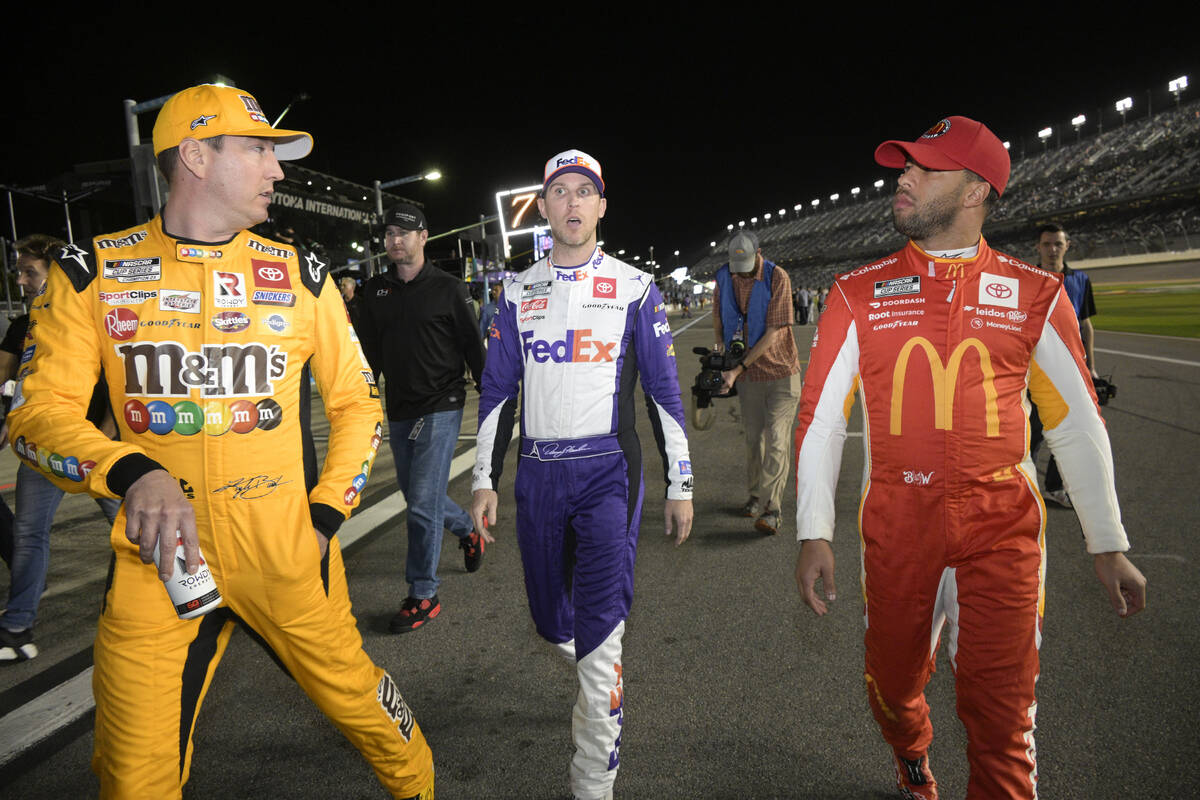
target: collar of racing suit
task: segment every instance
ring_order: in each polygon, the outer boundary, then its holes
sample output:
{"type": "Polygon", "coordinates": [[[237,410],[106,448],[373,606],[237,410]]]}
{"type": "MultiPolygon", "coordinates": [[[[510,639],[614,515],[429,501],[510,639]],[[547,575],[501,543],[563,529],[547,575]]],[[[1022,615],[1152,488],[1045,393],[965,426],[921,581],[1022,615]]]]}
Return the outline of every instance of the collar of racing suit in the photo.
{"type": "Polygon", "coordinates": [[[921,275],[941,280],[954,281],[974,275],[981,271],[981,264],[986,263],[988,255],[992,252],[985,239],[981,236],[973,254],[967,257],[957,258],[949,258],[935,255],[924,250],[911,240],[905,254],[916,263],[924,266],[919,271],[921,275]]]}

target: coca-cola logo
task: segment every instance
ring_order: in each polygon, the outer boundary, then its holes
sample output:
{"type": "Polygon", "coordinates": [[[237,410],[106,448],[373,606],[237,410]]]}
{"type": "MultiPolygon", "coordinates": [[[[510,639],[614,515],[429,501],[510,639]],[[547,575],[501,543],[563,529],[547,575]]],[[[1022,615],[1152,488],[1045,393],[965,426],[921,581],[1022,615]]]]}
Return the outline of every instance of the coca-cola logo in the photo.
{"type": "Polygon", "coordinates": [[[126,308],[115,308],[106,313],[105,320],[106,331],[111,338],[122,341],[130,339],[136,334],[139,324],[139,319],[136,313],[126,308]]]}

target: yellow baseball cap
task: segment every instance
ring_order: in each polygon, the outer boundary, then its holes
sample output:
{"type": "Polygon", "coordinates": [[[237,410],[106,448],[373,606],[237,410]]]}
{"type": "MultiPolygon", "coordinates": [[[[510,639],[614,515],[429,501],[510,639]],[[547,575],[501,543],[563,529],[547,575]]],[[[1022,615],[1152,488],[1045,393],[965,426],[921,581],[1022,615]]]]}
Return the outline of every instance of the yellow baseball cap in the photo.
{"type": "Polygon", "coordinates": [[[309,154],[313,146],[312,136],[305,132],[273,128],[255,98],[247,92],[234,87],[211,84],[202,84],[184,90],[172,96],[160,110],[153,129],[153,144],[155,156],[166,150],[179,145],[183,139],[190,137],[201,139],[224,135],[259,137],[276,139],[275,156],[280,161],[300,159],[309,154]]]}

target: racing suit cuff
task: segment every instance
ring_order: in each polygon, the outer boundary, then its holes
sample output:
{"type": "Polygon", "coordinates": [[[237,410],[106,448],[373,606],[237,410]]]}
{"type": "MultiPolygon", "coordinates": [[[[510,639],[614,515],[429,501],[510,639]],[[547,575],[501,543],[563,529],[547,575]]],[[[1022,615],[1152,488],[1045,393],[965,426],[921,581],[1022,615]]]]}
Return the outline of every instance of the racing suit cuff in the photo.
{"type": "Polygon", "coordinates": [[[106,487],[117,496],[124,497],[128,490],[136,481],[149,472],[167,469],[160,464],[142,453],[132,453],[117,460],[109,470],[106,476],[106,487]]]}
{"type": "Polygon", "coordinates": [[[341,512],[332,506],[320,503],[314,503],[309,506],[313,527],[329,539],[337,533],[345,518],[341,512]]]}

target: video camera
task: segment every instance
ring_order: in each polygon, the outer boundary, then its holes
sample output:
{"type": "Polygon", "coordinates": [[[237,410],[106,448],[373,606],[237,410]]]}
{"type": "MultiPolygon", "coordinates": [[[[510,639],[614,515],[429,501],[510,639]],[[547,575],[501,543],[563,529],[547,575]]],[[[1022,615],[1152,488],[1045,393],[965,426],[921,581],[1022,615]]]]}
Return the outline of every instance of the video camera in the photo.
{"type": "Polygon", "coordinates": [[[1116,396],[1117,392],[1117,386],[1109,380],[1110,376],[1108,378],[1102,377],[1093,377],[1093,383],[1098,402],[1102,406],[1107,404],[1108,400],[1116,396]]]}
{"type": "Polygon", "coordinates": [[[746,353],[745,341],[735,338],[724,351],[717,352],[703,347],[694,347],[693,352],[700,356],[701,371],[697,376],[691,390],[695,398],[695,407],[701,409],[709,407],[714,396],[725,397],[733,397],[738,393],[735,385],[728,394],[720,394],[724,383],[722,372],[728,371],[740,364],[746,353]]]}

